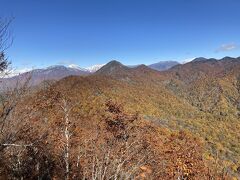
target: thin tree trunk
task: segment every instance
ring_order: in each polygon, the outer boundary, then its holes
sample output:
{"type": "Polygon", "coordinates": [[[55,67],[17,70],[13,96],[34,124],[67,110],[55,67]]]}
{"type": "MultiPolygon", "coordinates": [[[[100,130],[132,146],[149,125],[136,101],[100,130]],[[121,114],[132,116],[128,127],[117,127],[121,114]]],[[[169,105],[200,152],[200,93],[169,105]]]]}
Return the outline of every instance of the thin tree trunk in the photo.
{"type": "Polygon", "coordinates": [[[64,103],[63,108],[65,116],[65,131],[64,133],[66,141],[65,148],[65,168],[66,172],[64,173],[66,173],[65,178],[67,180],[69,180],[69,171],[70,173],[69,166],[69,147],[70,149],[69,145],[70,147],[69,140],[70,140],[69,125],[70,121],[69,120],[69,111],[67,107],[67,103],[66,101],[62,102],[64,103]]]}

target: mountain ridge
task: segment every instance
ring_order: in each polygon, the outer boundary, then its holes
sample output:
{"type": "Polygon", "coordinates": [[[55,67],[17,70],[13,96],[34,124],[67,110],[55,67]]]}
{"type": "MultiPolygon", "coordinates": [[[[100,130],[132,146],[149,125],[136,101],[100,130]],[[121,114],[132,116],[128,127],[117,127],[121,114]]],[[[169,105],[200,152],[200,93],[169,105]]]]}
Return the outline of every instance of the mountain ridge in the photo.
{"type": "Polygon", "coordinates": [[[46,80],[59,80],[62,78],[73,75],[74,76],[80,76],[84,75],[96,74],[115,75],[115,77],[128,76],[133,76],[133,74],[141,75],[141,70],[147,73],[160,74],[169,73],[173,74],[177,72],[181,77],[182,75],[185,80],[189,79],[189,83],[191,78],[188,71],[194,71],[190,74],[195,74],[196,78],[198,77],[199,73],[206,73],[209,75],[214,73],[223,74],[225,67],[231,68],[238,64],[240,57],[235,58],[231,57],[224,57],[220,59],[208,58],[198,57],[200,58],[196,58],[190,62],[183,64],[181,64],[175,61],[164,61],[150,65],[144,65],[128,66],[123,64],[116,60],[111,61],[107,64],[95,65],[88,68],[82,68],[77,65],[72,64],[67,67],[62,65],[56,65],[41,69],[36,69],[10,77],[5,77],[0,80],[5,83],[12,87],[17,84],[18,81],[21,81],[21,79],[26,79],[26,76],[32,76],[32,85],[37,85],[46,80]]]}

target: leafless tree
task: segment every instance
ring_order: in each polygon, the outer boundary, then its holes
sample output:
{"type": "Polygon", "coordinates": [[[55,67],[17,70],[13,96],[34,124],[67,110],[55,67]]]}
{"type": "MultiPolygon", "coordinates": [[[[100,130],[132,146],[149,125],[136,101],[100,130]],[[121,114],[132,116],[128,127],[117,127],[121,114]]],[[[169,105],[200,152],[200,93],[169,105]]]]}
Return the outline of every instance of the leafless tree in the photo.
{"type": "MultiPolygon", "coordinates": [[[[23,80],[25,81],[18,84],[19,83],[17,83],[15,88],[10,89],[6,89],[4,92],[0,92],[0,152],[6,147],[8,146],[23,147],[31,146],[33,144],[23,144],[23,145],[13,143],[17,140],[15,135],[20,132],[20,129],[16,130],[16,132],[12,133],[9,128],[10,127],[13,129],[12,119],[14,119],[13,115],[15,108],[17,105],[21,100],[28,92],[28,84],[31,78],[30,77],[30,76],[23,80]]],[[[13,39],[10,32],[9,28],[12,21],[12,19],[4,19],[0,17],[0,78],[3,78],[10,64],[5,54],[6,49],[8,49],[12,43],[13,39]]],[[[19,125],[17,123],[21,121],[14,121],[15,125],[19,125]]],[[[4,85],[0,80],[0,86],[4,85]]]]}
{"type": "Polygon", "coordinates": [[[7,68],[9,64],[9,62],[6,57],[5,51],[10,47],[13,41],[13,39],[11,35],[11,33],[9,29],[10,25],[12,21],[12,19],[5,19],[0,17],[0,75],[4,75],[3,74],[7,68]]]}
{"type": "Polygon", "coordinates": [[[68,180],[69,178],[69,156],[70,140],[70,135],[71,137],[69,130],[70,121],[69,118],[69,113],[70,109],[68,105],[66,100],[63,100],[62,105],[61,107],[64,113],[65,128],[64,132],[65,140],[65,150],[64,157],[65,163],[65,167],[66,173],[65,171],[66,176],[65,174],[65,179],[68,180]]]}
{"type": "Polygon", "coordinates": [[[69,180],[70,178],[70,160],[71,142],[71,138],[73,134],[74,129],[74,125],[72,121],[71,122],[71,118],[70,114],[74,106],[74,105],[69,102],[65,99],[63,98],[60,103],[60,106],[63,113],[63,130],[64,148],[64,153],[65,171],[65,180],[69,180]]]}
{"type": "Polygon", "coordinates": [[[93,158],[92,162],[91,177],[92,180],[97,180],[112,179],[116,180],[118,179],[123,180],[140,178],[140,176],[146,176],[144,173],[140,174],[141,169],[145,167],[146,161],[145,161],[146,156],[139,157],[134,160],[133,161],[133,157],[137,157],[140,149],[141,149],[141,143],[140,143],[136,141],[129,144],[125,142],[121,148],[120,147],[121,151],[120,153],[112,152],[111,148],[109,149],[99,156],[95,155],[93,158]],[[130,162],[132,163],[130,166],[130,162]]]}
{"type": "MultiPolygon", "coordinates": [[[[33,146],[33,142],[28,142],[23,139],[24,133],[26,136],[30,129],[30,127],[26,126],[27,119],[28,119],[30,114],[26,113],[21,117],[16,110],[17,105],[22,102],[23,98],[28,94],[28,87],[29,77],[25,82],[21,84],[21,87],[16,87],[10,90],[6,88],[6,91],[1,91],[0,94],[0,161],[1,165],[0,170],[0,178],[2,178],[2,168],[7,167],[14,167],[14,163],[12,164],[4,164],[4,161],[11,161],[10,157],[3,159],[9,155],[10,155],[14,152],[19,155],[25,149],[33,146]]],[[[0,17],[0,86],[4,86],[4,83],[2,83],[2,79],[8,73],[10,63],[6,56],[6,50],[11,46],[12,42],[12,37],[9,29],[12,19],[5,19],[0,17]]],[[[19,157],[18,166],[21,165],[19,157]]],[[[11,169],[14,171],[14,168],[11,169]]]]}

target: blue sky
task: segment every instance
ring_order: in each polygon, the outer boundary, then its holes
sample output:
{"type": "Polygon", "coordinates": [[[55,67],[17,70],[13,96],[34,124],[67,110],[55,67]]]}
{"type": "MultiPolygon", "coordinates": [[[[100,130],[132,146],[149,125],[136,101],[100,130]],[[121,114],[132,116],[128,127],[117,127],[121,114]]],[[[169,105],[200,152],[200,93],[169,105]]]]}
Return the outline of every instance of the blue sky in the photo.
{"type": "Polygon", "coordinates": [[[0,17],[15,17],[14,21],[11,27],[14,37],[14,44],[8,51],[8,55],[14,66],[19,68],[30,67],[42,67],[57,64],[77,64],[83,67],[105,63],[113,59],[118,60],[125,64],[149,64],[163,60],[176,60],[181,61],[201,56],[208,57],[240,56],[240,25],[239,21],[240,17],[240,0],[118,0],[33,0],[0,0],[1,8],[0,17]]]}

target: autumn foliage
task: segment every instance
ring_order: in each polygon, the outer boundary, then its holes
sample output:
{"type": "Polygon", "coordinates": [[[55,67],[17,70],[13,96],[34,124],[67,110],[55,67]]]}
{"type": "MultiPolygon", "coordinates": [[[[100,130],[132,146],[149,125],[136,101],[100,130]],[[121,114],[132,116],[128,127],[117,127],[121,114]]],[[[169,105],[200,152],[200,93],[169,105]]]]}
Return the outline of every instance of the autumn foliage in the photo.
{"type": "Polygon", "coordinates": [[[238,120],[239,106],[239,73],[237,64],[234,60],[233,65],[226,65],[224,61],[219,64],[215,61],[208,64],[199,62],[174,68],[166,72],[153,71],[144,66],[132,69],[125,67],[118,62],[109,75],[108,67],[104,71],[87,77],[67,77],[46,87],[37,87],[33,90],[21,89],[2,94],[0,117],[4,128],[1,133],[0,140],[0,173],[2,179],[118,179],[228,179],[232,177],[239,177],[239,125],[238,120]],[[220,67],[215,72],[213,67],[220,67]],[[224,68],[225,64],[228,69],[224,68]]]}

